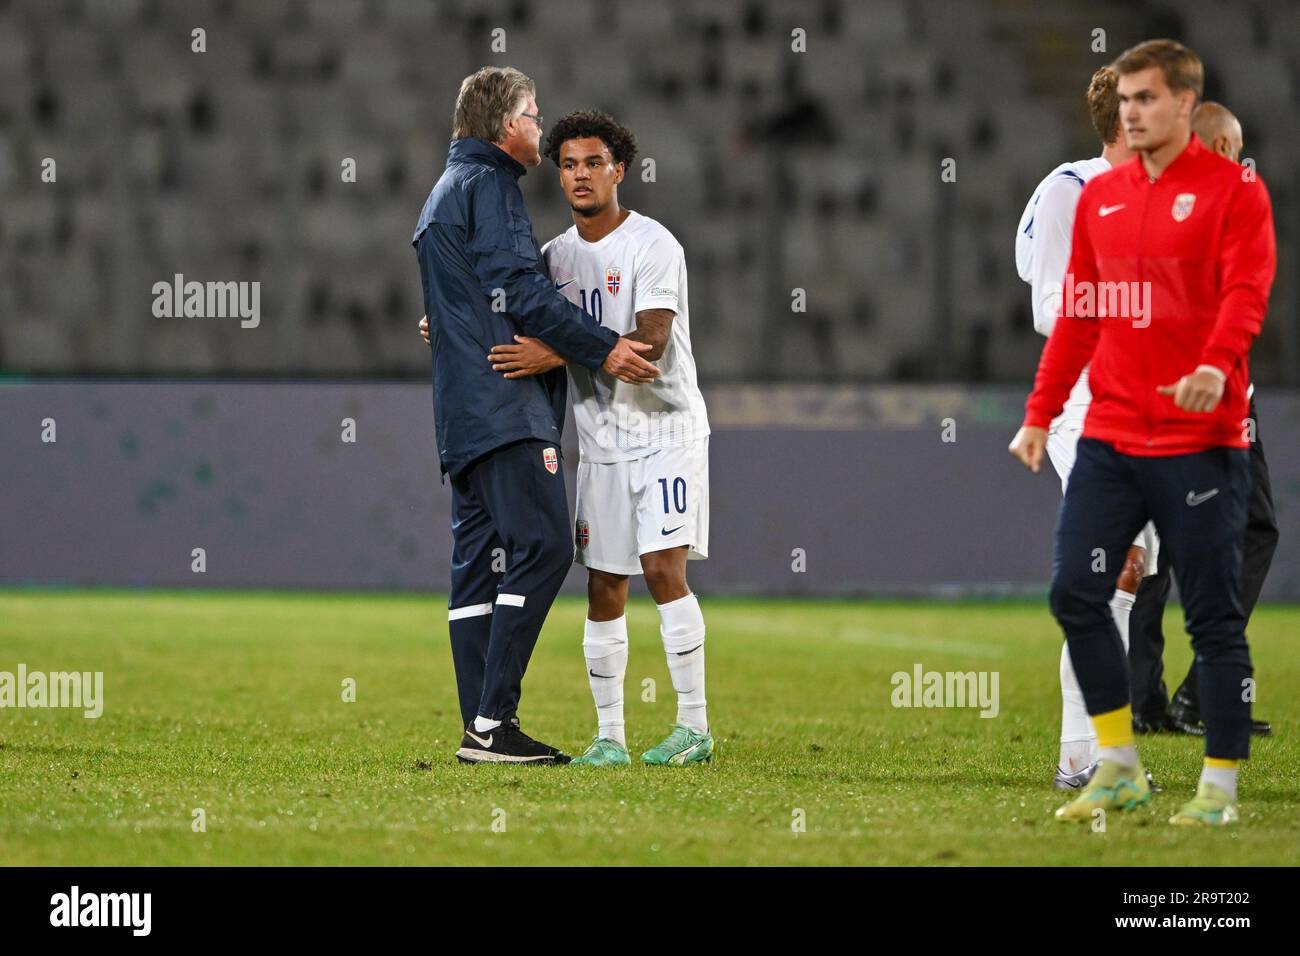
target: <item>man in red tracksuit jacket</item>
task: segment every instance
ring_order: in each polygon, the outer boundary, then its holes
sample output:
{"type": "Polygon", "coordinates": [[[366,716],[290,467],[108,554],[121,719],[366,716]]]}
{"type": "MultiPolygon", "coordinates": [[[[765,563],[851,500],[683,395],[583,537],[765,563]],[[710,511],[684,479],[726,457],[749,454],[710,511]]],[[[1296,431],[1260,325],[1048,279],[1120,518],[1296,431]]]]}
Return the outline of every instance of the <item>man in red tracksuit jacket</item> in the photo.
{"type": "Polygon", "coordinates": [[[1175,824],[1223,825],[1237,820],[1236,764],[1248,756],[1254,686],[1239,585],[1249,489],[1248,351],[1263,322],[1277,261],[1269,193],[1253,172],[1204,148],[1191,133],[1190,116],[1203,87],[1203,70],[1197,55],[1172,40],[1153,40],[1126,51],[1117,61],[1121,124],[1136,158],[1090,180],[1078,200],[1060,318],[1044,350],[1023,424],[1009,450],[1035,473],[1040,468],[1049,422],[1059,413],[1082,368],[1089,364],[1093,401],[1087,414],[1075,466],[1058,516],[1050,603],[1063,632],[1100,745],[1100,766],[1087,788],[1055,813],[1059,820],[1089,822],[1097,811],[1126,810],[1148,801],[1152,795],[1133,738],[1127,660],[1108,606],[1115,574],[1136,532],[1151,519],[1171,555],[1195,654],[1206,734],[1206,758],[1196,797],[1170,819],[1175,824]]]}

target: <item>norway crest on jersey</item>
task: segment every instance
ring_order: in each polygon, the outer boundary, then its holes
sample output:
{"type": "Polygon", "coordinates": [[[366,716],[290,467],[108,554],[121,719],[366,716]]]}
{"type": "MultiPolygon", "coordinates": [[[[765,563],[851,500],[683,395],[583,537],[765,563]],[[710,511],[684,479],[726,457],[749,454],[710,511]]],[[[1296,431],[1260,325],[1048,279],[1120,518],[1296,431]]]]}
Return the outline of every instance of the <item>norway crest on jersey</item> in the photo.
{"type": "Polygon", "coordinates": [[[552,474],[556,474],[558,470],[558,457],[555,447],[548,447],[543,450],[544,464],[548,472],[552,474]]]}
{"type": "Polygon", "coordinates": [[[1172,208],[1172,217],[1177,222],[1184,222],[1192,213],[1196,197],[1195,194],[1184,193],[1176,195],[1172,208]]]}
{"type": "Polygon", "coordinates": [[[575,543],[578,548],[585,548],[588,546],[590,539],[588,522],[583,519],[577,519],[575,526],[575,543]]]}
{"type": "Polygon", "coordinates": [[[619,291],[621,283],[621,270],[615,266],[609,266],[606,271],[606,282],[609,293],[616,296],[619,291]]]}

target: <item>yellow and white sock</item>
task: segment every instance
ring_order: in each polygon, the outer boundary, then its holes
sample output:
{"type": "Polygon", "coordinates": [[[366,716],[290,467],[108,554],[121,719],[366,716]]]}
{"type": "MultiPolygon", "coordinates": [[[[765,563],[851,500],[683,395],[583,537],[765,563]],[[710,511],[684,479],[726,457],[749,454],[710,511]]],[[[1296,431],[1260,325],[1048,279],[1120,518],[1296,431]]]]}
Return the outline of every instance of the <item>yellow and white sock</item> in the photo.
{"type": "Polygon", "coordinates": [[[1200,781],[1206,783],[1211,783],[1223,789],[1228,795],[1230,801],[1235,803],[1237,799],[1237,782],[1239,761],[1233,760],[1205,757],[1200,781]]]}
{"type": "Polygon", "coordinates": [[[1099,759],[1113,762],[1129,767],[1135,767],[1138,763],[1138,755],[1132,727],[1132,712],[1131,705],[1126,705],[1121,708],[1101,714],[1092,715],[1092,722],[1097,732],[1099,749],[1099,759]]]}
{"type": "MultiPolygon", "coordinates": [[[[1059,672],[1062,702],[1062,718],[1058,765],[1063,770],[1070,773],[1078,772],[1100,759],[1098,739],[1092,722],[1088,715],[1081,690],[1070,659],[1068,642],[1063,642],[1059,672]]],[[[1129,619],[1135,600],[1135,595],[1117,588],[1108,604],[1126,653],[1129,647],[1129,619]]]]}

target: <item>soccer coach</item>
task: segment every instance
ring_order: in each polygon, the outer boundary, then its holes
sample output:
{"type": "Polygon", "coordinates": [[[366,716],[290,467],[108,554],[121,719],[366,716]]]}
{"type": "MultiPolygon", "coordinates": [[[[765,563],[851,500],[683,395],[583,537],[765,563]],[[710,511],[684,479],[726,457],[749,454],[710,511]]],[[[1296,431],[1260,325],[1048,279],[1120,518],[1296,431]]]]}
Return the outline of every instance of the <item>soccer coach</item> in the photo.
{"type": "Polygon", "coordinates": [[[538,377],[506,379],[493,371],[487,358],[492,346],[518,334],[537,338],[568,359],[636,385],[652,382],[659,371],[635,353],[649,349],[601,327],[557,291],[544,269],[517,179],[539,164],[542,127],[532,80],[514,68],[485,67],[463,80],[454,110],[452,138],[446,168],[424,204],[414,236],[430,330],[436,435],[441,471],[451,478],[453,548],[448,619],[464,734],[457,756],[464,762],[568,762],[566,755],[521,733],[516,715],[522,679],[546,615],[571,564],[574,550],[559,449],[568,386],[563,368],[538,377]]]}
{"type": "Polygon", "coordinates": [[[1094,399],[1085,421],[1077,459],[1058,517],[1050,606],[1065,635],[1100,748],[1100,764],[1088,787],[1055,814],[1063,821],[1092,821],[1094,810],[1126,810],[1148,801],[1151,794],[1134,742],[1127,660],[1108,606],[1115,574],[1133,537],[1151,519],[1171,553],[1194,651],[1206,733],[1205,760],[1196,796],[1169,820],[1174,824],[1223,825],[1237,820],[1237,763],[1249,755],[1253,682],[1240,584],[1250,478],[1247,427],[1248,351],[1263,322],[1277,261],[1271,206],[1265,186],[1249,171],[1204,147],[1192,134],[1190,119],[1203,85],[1203,67],[1194,53],[1172,40],[1153,40],[1135,46],[1118,57],[1120,117],[1134,159],[1088,181],[1078,200],[1066,285],[1074,287],[1042,355],[1022,427],[1008,449],[1035,473],[1041,464],[1049,422],[1057,415],[1084,365],[1090,363],[1094,399]]]}

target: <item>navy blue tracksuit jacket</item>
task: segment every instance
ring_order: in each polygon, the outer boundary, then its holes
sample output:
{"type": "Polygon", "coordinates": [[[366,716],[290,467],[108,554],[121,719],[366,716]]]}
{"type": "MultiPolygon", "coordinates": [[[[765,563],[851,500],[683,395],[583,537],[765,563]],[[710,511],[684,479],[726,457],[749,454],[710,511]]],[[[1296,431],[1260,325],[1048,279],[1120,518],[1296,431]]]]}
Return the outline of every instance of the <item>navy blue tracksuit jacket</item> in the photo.
{"type": "Polygon", "coordinates": [[[530,437],[558,444],[564,418],[567,378],[563,368],[542,376],[508,380],[493,370],[485,358],[493,344],[512,344],[515,333],[538,338],[571,361],[598,370],[619,337],[556,292],[544,266],[518,184],[526,169],[501,149],[483,140],[467,138],[451,142],[446,169],[425,202],[413,239],[419,261],[432,350],[436,436],[442,471],[456,477],[467,465],[496,448],[530,437]],[[494,302],[504,303],[504,311],[493,311],[494,302]]]}

